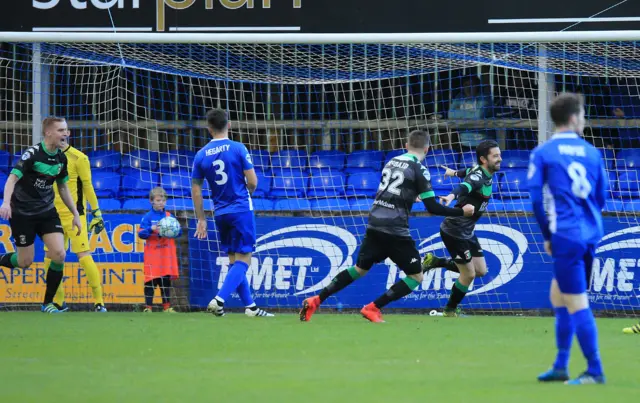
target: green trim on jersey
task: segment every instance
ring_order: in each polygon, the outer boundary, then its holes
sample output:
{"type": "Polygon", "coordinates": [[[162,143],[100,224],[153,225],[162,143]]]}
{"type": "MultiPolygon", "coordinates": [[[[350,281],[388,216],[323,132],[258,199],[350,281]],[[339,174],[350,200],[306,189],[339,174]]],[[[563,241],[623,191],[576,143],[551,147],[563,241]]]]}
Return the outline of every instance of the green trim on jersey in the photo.
{"type": "Polygon", "coordinates": [[[24,176],[23,172],[14,168],[10,171],[10,174],[14,174],[15,175],[20,179],[24,176]]]}
{"type": "Polygon", "coordinates": [[[39,161],[35,161],[33,165],[33,169],[37,172],[51,177],[56,177],[62,170],[63,164],[58,164],[52,165],[44,163],[39,161]]]}
{"type": "Polygon", "coordinates": [[[421,193],[419,196],[419,198],[423,200],[427,198],[431,198],[436,196],[435,195],[434,191],[426,191],[428,192],[421,193]]]}
{"type": "Polygon", "coordinates": [[[472,192],[472,187],[469,183],[465,182],[462,182],[461,185],[463,185],[467,187],[469,193],[472,192]]]}
{"type": "Polygon", "coordinates": [[[56,181],[58,184],[64,183],[67,183],[69,181],[69,177],[68,175],[63,178],[57,178],[56,181]]]}
{"type": "Polygon", "coordinates": [[[45,144],[43,140],[41,143],[41,147],[42,149],[47,155],[52,156],[56,156],[58,153],[58,148],[54,153],[50,153],[47,149],[45,144]]]}
{"type": "Polygon", "coordinates": [[[203,179],[193,178],[192,180],[192,184],[201,185],[202,185],[204,181],[203,179]]]}
{"type": "Polygon", "coordinates": [[[414,155],[410,153],[406,153],[399,156],[394,157],[394,159],[406,160],[410,160],[415,162],[419,162],[418,158],[414,155]]]}
{"type": "Polygon", "coordinates": [[[486,197],[488,197],[492,195],[492,186],[483,185],[481,189],[481,194],[486,197]]]}
{"type": "Polygon", "coordinates": [[[483,166],[479,165],[479,166],[486,175],[491,178],[492,176],[483,166]]]}

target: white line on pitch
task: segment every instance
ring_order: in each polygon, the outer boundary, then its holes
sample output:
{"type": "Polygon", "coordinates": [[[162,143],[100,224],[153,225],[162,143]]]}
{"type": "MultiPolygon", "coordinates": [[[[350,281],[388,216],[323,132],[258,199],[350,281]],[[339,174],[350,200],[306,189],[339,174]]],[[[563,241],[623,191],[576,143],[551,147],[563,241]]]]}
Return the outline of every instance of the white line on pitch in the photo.
{"type": "Polygon", "coordinates": [[[38,32],[152,32],[154,28],[150,27],[85,27],[33,27],[31,31],[38,32]]]}
{"type": "Polygon", "coordinates": [[[302,27],[298,26],[239,26],[237,27],[170,27],[169,30],[173,32],[184,32],[188,31],[195,32],[205,32],[228,31],[295,31],[300,31],[302,27]]]}
{"type": "Polygon", "coordinates": [[[489,19],[488,24],[521,24],[544,23],[591,23],[614,22],[640,22],[640,17],[600,17],[590,18],[586,17],[584,18],[532,18],[510,19],[489,19]]]}

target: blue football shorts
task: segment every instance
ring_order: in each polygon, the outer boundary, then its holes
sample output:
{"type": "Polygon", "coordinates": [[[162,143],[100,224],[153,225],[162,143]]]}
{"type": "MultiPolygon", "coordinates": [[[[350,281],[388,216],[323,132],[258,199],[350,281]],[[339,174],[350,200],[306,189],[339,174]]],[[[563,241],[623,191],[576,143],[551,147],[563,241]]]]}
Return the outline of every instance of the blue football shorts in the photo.
{"type": "Polygon", "coordinates": [[[250,253],[255,250],[256,236],[256,226],[253,211],[248,211],[240,213],[233,213],[213,216],[219,234],[220,250],[227,253],[250,253]]]}
{"type": "Polygon", "coordinates": [[[595,244],[586,244],[580,241],[576,241],[553,234],[551,240],[554,263],[554,276],[562,293],[569,294],[581,294],[587,291],[591,280],[592,266],[595,256],[595,244]]]}

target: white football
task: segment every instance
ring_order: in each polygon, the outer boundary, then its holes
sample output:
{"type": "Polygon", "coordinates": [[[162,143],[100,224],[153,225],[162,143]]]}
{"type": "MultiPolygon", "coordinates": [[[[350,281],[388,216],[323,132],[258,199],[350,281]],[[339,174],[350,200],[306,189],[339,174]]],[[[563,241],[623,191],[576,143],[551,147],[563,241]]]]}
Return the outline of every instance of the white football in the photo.
{"type": "Polygon", "coordinates": [[[157,224],[158,232],[160,236],[170,238],[176,238],[180,232],[180,223],[176,218],[169,216],[170,217],[165,217],[160,220],[157,224]]]}

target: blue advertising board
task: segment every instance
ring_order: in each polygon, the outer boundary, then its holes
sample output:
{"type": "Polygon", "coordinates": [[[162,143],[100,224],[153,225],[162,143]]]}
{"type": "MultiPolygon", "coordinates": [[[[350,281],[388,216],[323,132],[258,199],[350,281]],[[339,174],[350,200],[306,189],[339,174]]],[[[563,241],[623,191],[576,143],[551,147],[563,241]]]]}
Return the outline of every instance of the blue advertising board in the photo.
{"type": "MultiPolygon", "coordinates": [[[[257,217],[257,244],[247,276],[258,305],[269,307],[299,307],[303,299],[320,291],[340,271],[354,264],[357,258],[358,248],[366,229],[367,217],[336,217],[321,218],[299,217],[257,217]]],[[[485,217],[478,223],[477,234],[484,250],[489,270],[487,275],[474,281],[465,301],[466,308],[505,310],[550,308],[548,293],[552,272],[551,259],[543,253],[543,241],[534,217],[485,217]]],[[[590,299],[595,309],[640,309],[640,226],[628,221],[624,222],[609,216],[605,221],[605,236],[597,250],[598,258],[593,267],[590,299]]],[[[209,240],[202,241],[190,239],[189,251],[190,265],[190,301],[192,305],[204,307],[219,289],[229,269],[228,257],[219,253],[214,223],[209,222],[209,240]]],[[[383,293],[403,275],[392,261],[388,260],[373,267],[370,273],[328,300],[326,306],[360,307],[370,302],[383,293]]],[[[414,293],[393,304],[395,308],[440,308],[446,303],[451,288],[458,274],[440,268],[426,273],[424,280],[414,293]]],[[[440,256],[448,256],[439,236],[439,227],[442,217],[415,217],[410,220],[411,230],[421,253],[432,251],[440,256]]],[[[235,297],[227,306],[240,306],[240,301],[235,297]]]]}

